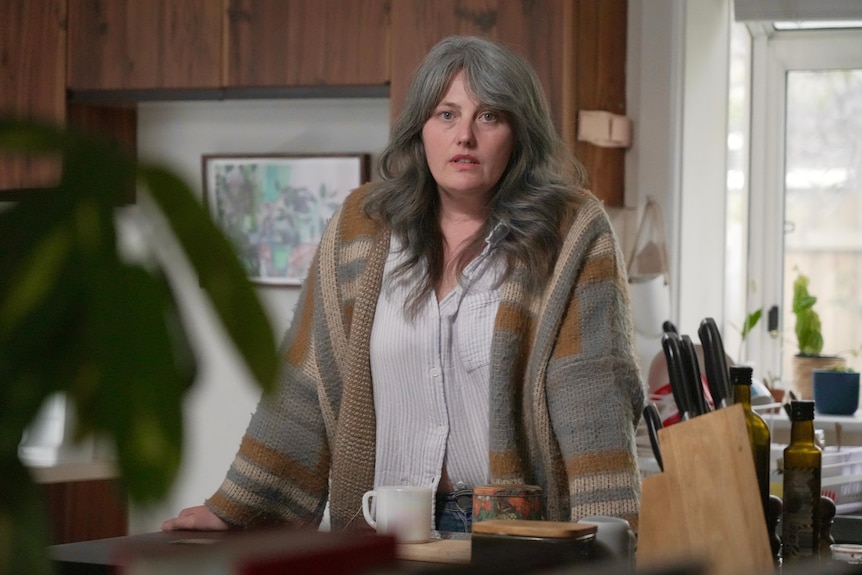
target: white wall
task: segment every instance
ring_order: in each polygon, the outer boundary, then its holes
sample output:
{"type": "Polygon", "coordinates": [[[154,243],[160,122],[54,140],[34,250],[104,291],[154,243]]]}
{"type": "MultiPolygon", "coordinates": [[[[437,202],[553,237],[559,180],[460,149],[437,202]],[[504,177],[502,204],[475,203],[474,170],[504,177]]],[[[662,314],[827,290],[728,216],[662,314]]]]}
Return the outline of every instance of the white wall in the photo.
{"type": "Polygon", "coordinates": [[[679,300],[679,328],[681,332],[695,334],[701,320],[707,316],[712,316],[720,327],[724,324],[726,178],[727,127],[730,44],[730,0],[697,0],[686,3],[684,58],[684,92],[683,101],[681,182],[677,240],[679,300]]]}
{"type": "MultiPolygon", "coordinates": [[[[626,157],[627,204],[642,210],[647,196],[653,196],[663,209],[669,246],[672,300],[671,317],[682,333],[695,334],[700,321],[710,315],[721,325],[723,316],[727,108],[730,0],[629,0],[629,37],[627,67],[627,108],[634,123],[634,142],[626,157]]],[[[626,237],[631,242],[637,226],[635,221],[626,237]]]]}
{"type": "MultiPolygon", "coordinates": [[[[682,114],[683,78],[682,37],[684,10],[680,0],[652,0],[648,2],[633,0],[629,2],[626,75],[627,81],[627,111],[633,122],[633,144],[626,154],[626,205],[636,209],[624,210],[625,231],[624,252],[628,259],[631,255],[647,198],[651,197],[660,208],[664,220],[670,269],[670,297],[673,302],[678,291],[678,282],[675,250],[678,227],[674,223],[677,219],[680,180],[679,173],[682,114]]],[[[636,325],[636,343],[643,376],[647,377],[652,359],[661,352],[660,326],[663,319],[677,320],[676,306],[667,303],[672,315],[660,319],[657,326],[651,326],[658,313],[637,313],[635,317],[644,317],[651,325],[636,325]]]]}
{"type": "MultiPolygon", "coordinates": [[[[314,153],[341,152],[378,154],[386,144],[389,128],[389,99],[305,100],[150,103],[139,105],[138,152],[141,160],[157,160],[176,170],[199,194],[202,188],[201,155],[207,153],[253,152],[314,153]]],[[[147,509],[133,508],[130,517],[130,533],[157,531],[161,521],[173,516],[183,507],[200,504],[217,489],[237,449],[259,394],[207,305],[194,277],[179,260],[172,264],[183,280],[179,290],[185,315],[192,330],[191,336],[199,350],[201,374],[185,403],[185,443],[182,468],[170,494],[161,504],[147,509]]],[[[259,286],[257,291],[269,314],[278,337],[284,332],[292,316],[299,288],[259,286]]]]}

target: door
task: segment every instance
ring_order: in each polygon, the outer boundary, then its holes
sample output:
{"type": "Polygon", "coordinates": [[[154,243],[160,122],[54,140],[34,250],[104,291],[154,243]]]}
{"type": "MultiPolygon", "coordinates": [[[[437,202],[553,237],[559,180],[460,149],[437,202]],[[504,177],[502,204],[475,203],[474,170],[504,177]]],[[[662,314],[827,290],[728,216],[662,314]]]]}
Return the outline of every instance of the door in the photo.
{"type": "Polygon", "coordinates": [[[799,273],[810,278],[809,292],[818,298],[814,308],[821,318],[824,343],[822,354],[844,356],[853,367],[862,370],[862,359],[857,355],[862,343],[862,29],[821,31],[805,30],[777,32],[769,37],[755,37],[753,45],[750,212],[749,309],[761,305],[765,311],[777,305],[779,325],[770,333],[766,322],[754,333],[747,352],[756,361],[762,376],[780,377],[787,387],[792,378],[791,359],[798,352],[792,308],[793,284],[799,273]]]}

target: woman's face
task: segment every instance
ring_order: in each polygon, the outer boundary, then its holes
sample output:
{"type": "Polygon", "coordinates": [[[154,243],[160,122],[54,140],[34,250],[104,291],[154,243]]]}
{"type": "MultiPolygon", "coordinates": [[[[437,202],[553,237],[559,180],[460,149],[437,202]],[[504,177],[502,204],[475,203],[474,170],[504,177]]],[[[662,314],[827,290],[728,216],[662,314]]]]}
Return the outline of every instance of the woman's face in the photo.
{"type": "Polygon", "coordinates": [[[466,89],[462,72],[458,72],[447,91],[422,128],[422,138],[428,165],[442,195],[462,199],[473,198],[487,200],[505,170],[513,151],[514,137],[512,129],[507,120],[476,101],[466,89]]]}

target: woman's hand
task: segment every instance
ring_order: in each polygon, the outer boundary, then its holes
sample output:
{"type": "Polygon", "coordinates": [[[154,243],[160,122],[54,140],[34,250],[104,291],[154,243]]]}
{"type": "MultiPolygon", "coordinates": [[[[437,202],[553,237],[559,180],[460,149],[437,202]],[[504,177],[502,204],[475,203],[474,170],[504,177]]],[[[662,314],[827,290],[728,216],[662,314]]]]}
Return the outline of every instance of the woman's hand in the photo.
{"type": "Polygon", "coordinates": [[[190,507],[182,510],[177,517],[164,521],[161,526],[161,531],[185,530],[214,531],[229,530],[229,525],[213,513],[209,508],[204,505],[190,507]]]}

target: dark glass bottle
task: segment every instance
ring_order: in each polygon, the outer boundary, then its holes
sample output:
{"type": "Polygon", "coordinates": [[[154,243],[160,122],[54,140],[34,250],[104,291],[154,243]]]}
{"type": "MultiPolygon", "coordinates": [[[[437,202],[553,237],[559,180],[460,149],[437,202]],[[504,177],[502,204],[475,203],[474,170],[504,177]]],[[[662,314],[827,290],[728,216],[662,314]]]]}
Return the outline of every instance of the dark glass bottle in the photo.
{"type": "Polygon", "coordinates": [[[814,440],[814,401],[792,401],[790,413],[791,425],[791,442],[783,451],[784,494],[782,520],[782,561],[786,562],[802,559],[811,559],[819,556],[820,537],[821,467],[822,455],[814,440]]]}
{"type": "Polygon", "coordinates": [[[747,366],[731,366],[729,370],[731,384],[733,388],[733,403],[742,405],[753,456],[760,497],[765,519],[769,520],[769,475],[771,440],[769,428],[765,421],[760,415],[753,411],[751,402],[752,368],[747,366]]]}

